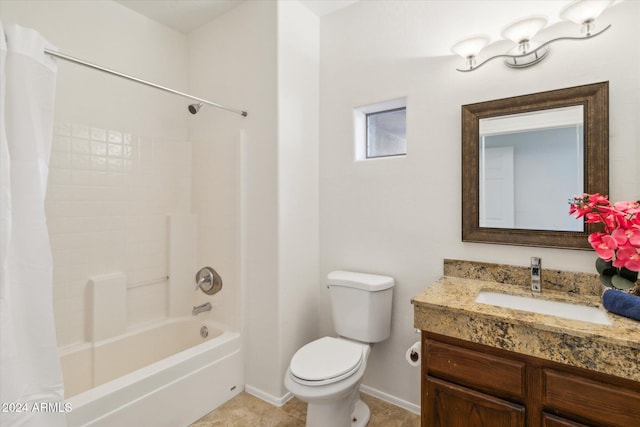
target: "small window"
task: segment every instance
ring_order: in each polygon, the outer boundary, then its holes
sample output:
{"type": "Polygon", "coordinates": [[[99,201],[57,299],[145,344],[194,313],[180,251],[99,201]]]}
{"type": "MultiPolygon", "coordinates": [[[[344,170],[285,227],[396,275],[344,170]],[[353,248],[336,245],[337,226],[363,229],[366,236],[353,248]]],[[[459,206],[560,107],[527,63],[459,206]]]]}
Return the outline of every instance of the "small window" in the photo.
{"type": "Polygon", "coordinates": [[[361,107],[354,109],[355,161],[396,156],[405,156],[407,152],[406,129],[406,98],[402,98],[361,107]]]}
{"type": "Polygon", "coordinates": [[[366,158],[373,158],[402,155],[406,155],[406,107],[366,114],[367,139],[366,146],[366,158]]]}

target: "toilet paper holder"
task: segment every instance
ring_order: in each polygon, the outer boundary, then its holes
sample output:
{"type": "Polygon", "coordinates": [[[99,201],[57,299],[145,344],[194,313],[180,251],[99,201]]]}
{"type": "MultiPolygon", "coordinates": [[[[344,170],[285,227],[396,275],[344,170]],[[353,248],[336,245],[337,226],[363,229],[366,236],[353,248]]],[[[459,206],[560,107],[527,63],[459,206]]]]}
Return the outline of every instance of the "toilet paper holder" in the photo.
{"type": "Polygon", "coordinates": [[[412,366],[420,366],[422,357],[422,345],[420,341],[416,341],[413,345],[408,348],[405,354],[406,361],[412,366]]]}
{"type": "Polygon", "coordinates": [[[419,360],[420,356],[420,354],[416,351],[413,349],[411,349],[409,357],[410,357],[411,361],[416,362],[419,360]]]}

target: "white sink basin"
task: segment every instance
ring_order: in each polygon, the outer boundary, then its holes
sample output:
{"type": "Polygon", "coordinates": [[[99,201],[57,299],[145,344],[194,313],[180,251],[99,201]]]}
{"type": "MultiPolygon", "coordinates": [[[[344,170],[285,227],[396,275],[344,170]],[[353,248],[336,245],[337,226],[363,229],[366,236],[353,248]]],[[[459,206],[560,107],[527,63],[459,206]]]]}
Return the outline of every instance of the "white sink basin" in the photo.
{"type": "Polygon", "coordinates": [[[547,315],[599,324],[612,325],[611,321],[605,312],[599,308],[536,298],[485,291],[481,291],[476,295],[475,302],[495,306],[547,315]]]}

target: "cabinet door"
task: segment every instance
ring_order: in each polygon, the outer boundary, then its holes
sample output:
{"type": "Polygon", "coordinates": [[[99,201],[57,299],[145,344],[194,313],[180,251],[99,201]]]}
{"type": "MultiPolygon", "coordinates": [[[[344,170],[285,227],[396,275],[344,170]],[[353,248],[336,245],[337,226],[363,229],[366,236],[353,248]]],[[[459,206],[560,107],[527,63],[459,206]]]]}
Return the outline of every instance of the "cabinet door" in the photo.
{"type": "Polygon", "coordinates": [[[555,416],[549,414],[543,413],[543,427],[588,427],[586,425],[555,416]]]}
{"type": "Polygon", "coordinates": [[[597,425],[603,425],[616,427],[640,426],[640,390],[636,383],[633,388],[620,387],[583,376],[575,375],[555,369],[543,369],[543,376],[544,386],[543,403],[546,408],[559,410],[566,413],[575,415],[597,425]]]}
{"type": "Polygon", "coordinates": [[[525,407],[507,401],[432,377],[427,377],[427,395],[423,405],[426,410],[427,427],[525,427],[525,407]]]}

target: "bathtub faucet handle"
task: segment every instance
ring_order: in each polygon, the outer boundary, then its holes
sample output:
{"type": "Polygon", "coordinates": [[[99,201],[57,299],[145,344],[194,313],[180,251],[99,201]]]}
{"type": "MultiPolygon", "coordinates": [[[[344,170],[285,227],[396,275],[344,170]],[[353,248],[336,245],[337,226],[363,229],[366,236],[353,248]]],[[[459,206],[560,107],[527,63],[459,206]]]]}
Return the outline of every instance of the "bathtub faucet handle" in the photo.
{"type": "Polygon", "coordinates": [[[210,275],[202,275],[196,283],[195,289],[197,292],[198,288],[202,288],[204,290],[202,291],[209,290],[212,286],[212,276],[210,275]]]}
{"type": "Polygon", "coordinates": [[[202,267],[197,273],[195,279],[195,290],[201,289],[204,293],[209,295],[213,295],[221,290],[222,286],[222,279],[219,275],[213,268],[209,267],[202,267]]]}

